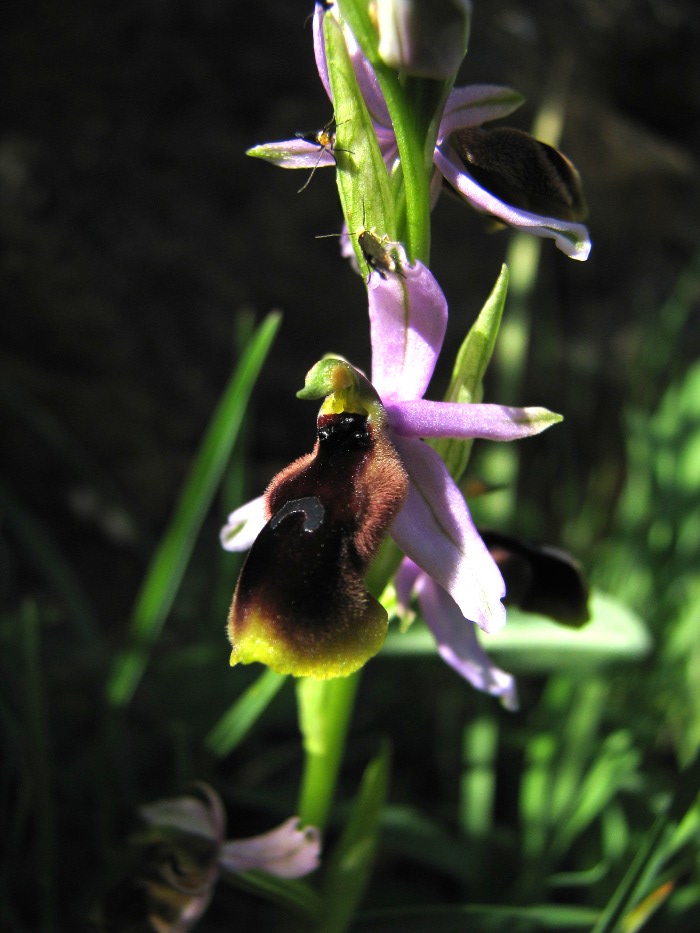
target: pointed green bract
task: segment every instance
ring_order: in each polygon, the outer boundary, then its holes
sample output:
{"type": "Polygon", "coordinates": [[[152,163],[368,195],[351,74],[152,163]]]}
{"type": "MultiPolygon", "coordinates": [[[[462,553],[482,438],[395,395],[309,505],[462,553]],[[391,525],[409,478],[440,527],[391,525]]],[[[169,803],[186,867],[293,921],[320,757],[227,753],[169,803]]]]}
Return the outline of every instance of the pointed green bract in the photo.
{"type": "MultiPolygon", "coordinates": [[[[483,394],[483,379],[493,353],[501,322],[508,286],[509,276],[508,267],[504,264],[492,291],[462,344],[456,358],[450,383],[445,396],[446,401],[464,403],[480,402],[483,394]]],[[[444,460],[451,475],[458,481],[462,477],[467,466],[473,441],[450,438],[434,440],[431,444],[444,460]]],[[[555,416],[549,424],[561,420],[560,416],[555,416]]]]}
{"type": "Polygon", "coordinates": [[[291,158],[293,154],[291,150],[283,150],[276,146],[262,144],[247,149],[245,154],[254,158],[258,158],[273,164],[283,162],[291,158]]]}

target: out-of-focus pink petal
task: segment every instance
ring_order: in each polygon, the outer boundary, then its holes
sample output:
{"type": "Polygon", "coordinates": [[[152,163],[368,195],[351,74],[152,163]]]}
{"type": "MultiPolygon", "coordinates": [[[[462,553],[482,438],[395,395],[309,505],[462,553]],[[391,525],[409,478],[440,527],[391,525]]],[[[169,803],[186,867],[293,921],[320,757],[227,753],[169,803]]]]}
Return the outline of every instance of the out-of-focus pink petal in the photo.
{"type": "Polygon", "coordinates": [[[409,493],[406,502],[391,526],[390,533],[401,549],[452,596],[464,616],[488,632],[498,631],[505,623],[505,609],[501,601],[505,593],[505,586],[499,570],[474,525],[464,499],[441,458],[421,440],[395,437],[395,445],[401,456],[410,478],[409,493]]]}
{"type": "Polygon", "coordinates": [[[392,429],[399,435],[409,437],[435,437],[478,438],[501,441],[510,441],[535,435],[561,420],[561,416],[539,407],[522,408],[488,404],[468,404],[418,400],[386,404],[386,409],[392,429]]]}
{"type": "Polygon", "coordinates": [[[311,825],[302,829],[298,817],[292,817],[280,826],[265,834],[246,839],[228,841],[222,846],[219,856],[219,864],[222,871],[236,873],[257,869],[282,878],[297,878],[305,875],[318,868],[321,845],[320,831],[311,825]]]}
{"type": "Polygon", "coordinates": [[[443,188],[443,177],[440,171],[434,169],[433,174],[431,178],[429,191],[430,205],[430,210],[433,210],[438,200],[443,188]]]}
{"type": "Polygon", "coordinates": [[[398,160],[398,147],[393,129],[387,129],[375,124],[374,127],[377,138],[384,161],[387,167],[387,170],[390,175],[394,169],[395,165],[398,160]]]}
{"type": "Polygon", "coordinates": [[[412,266],[404,265],[400,274],[390,274],[383,278],[377,274],[371,277],[368,292],[372,353],[372,382],[385,404],[394,401],[421,398],[428,386],[443,342],[447,321],[447,303],[438,283],[430,272],[420,261],[412,266]]]}
{"type": "Polygon", "coordinates": [[[220,533],[220,539],[223,548],[230,551],[243,551],[249,549],[269,518],[265,512],[264,496],[261,496],[244,504],[230,514],[220,533]]]}
{"type": "Polygon", "coordinates": [[[409,558],[404,558],[399,568],[394,577],[394,583],[398,604],[401,611],[405,613],[409,610],[411,597],[413,591],[418,577],[422,572],[420,568],[409,558]]]}
{"type": "Polygon", "coordinates": [[[311,169],[332,166],[336,164],[331,148],[324,148],[314,142],[310,142],[296,137],[295,139],[262,144],[248,149],[246,154],[250,156],[263,159],[279,167],[289,169],[311,169]]]}
{"type": "Polygon", "coordinates": [[[453,89],[448,98],[441,120],[438,138],[439,143],[458,128],[478,126],[485,122],[506,117],[516,110],[524,101],[523,96],[510,88],[494,85],[470,85],[453,89]]]}
{"type": "Polygon", "coordinates": [[[591,243],[587,229],[585,225],[535,214],[516,208],[497,198],[481,186],[467,173],[457,155],[447,146],[447,156],[444,147],[435,149],[434,160],[437,167],[448,181],[475,209],[497,218],[510,226],[521,229],[538,236],[552,238],[560,250],[573,259],[584,261],[590,253],[591,243]]]}
{"type": "Polygon", "coordinates": [[[203,838],[218,844],[223,841],[226,823],[226,816],[221,799],[209,785],[199,781],[197,788],[204,799],[193,795],[163,799],[143,806],[139,810],[140,816],[149,826],[166,831],[174,831],[203,838]]]}
{"type": "Polygon", "coordinates": [[[479,642],[474,625],[463,616],[453,599],[439,586],[424,574],[417,579],[416,590],[420,607],[426,623],[434,635],[439,653],[444,661],[479,690],[498,697],[507,709],[515,711],[518,707],[517,691],[514,677],[494,665],[479,642]]]}

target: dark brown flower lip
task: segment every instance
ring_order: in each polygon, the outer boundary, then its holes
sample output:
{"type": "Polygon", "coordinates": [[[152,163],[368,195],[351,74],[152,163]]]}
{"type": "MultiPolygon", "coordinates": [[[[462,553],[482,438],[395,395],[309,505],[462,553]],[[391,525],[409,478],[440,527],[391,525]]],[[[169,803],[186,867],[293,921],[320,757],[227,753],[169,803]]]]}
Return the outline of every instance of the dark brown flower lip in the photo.
{"type": "Polygon", "coordinates": [[[363,578],[390,523],[405,498],[408,480],[398,454],[389,440],[381,418],[377,424],[367,412],[323,412],[317,420],[317,439],[313,451],[291,464],[274,478],[266,493],[268,521],[256,538],[240,573],[229,617],[229,634],[232,646],[232,663],[260,660],[281,673],[321,677],[348,675],[366,662],[383,645],[388,620],[385,609],[367,592],[363,578]]]}
{"type": "Polygon", "coordinates": [[[579,222],[585,219],[587,212],[579,174],[572,162],[560,151],[523,131],[512,127],[499,127],[487,129],[480,127],[468,127],[455,131],[449,138],[449,143],[471,176],[489,192],[515,207],[567,221],[579,222]]]}

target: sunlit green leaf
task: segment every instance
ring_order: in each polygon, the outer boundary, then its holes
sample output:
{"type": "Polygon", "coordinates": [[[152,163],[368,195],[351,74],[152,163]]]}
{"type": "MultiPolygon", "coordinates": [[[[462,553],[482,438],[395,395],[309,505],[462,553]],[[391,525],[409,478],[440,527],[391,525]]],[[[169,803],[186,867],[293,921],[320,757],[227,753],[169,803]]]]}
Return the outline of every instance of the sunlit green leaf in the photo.
{"type": "Polygon", "coordinates": [[[232,705],[212,729],[204,740],[206,746],[216,757],[222,757],[230,753],[244,738],[280,690],[287,678],[267,668],[257,679],[232,705]]]}
{"type": "MultiPolygon", "coordinates": [[[[565,670],[578,670],[587,666],[593,667],[614,661],[632,660],[646,655],[653,645],[649,633],[637,615],[612,597],[593,591],[590,602],[591,622],[576,630],[558,625],[545,617],[523,612],[514,607],[507,610],[507,624],[503,630],[495,635],[483,636],[482,641],[489,653],[498,656],[499,663],[513,672],[565,670]]],[[[417,622],[404,634],[391,630],[382,653],[386,655],[435,655],[435,641],[424,624],[417,622]]]]}

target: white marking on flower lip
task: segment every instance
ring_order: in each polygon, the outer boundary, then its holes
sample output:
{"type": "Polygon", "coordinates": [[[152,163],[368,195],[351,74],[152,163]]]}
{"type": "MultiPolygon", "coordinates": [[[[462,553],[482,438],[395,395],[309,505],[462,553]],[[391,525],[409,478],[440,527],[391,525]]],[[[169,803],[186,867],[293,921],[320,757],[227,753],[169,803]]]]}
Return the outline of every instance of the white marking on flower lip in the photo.
{"type": "Polygon", "coordinates": [[[314,496],[291,500],[284,504],[270,521],[270,529],[275,530],[280,523],[290,515],[300,513],[304,515],[303,531],[311,533],[318,529],[324,520],[325,510],[319,498],[314,496]]]}

